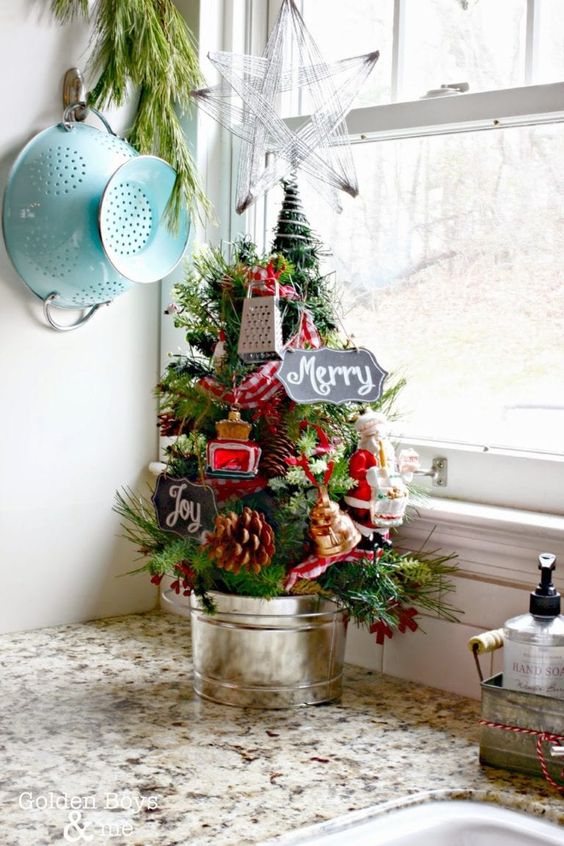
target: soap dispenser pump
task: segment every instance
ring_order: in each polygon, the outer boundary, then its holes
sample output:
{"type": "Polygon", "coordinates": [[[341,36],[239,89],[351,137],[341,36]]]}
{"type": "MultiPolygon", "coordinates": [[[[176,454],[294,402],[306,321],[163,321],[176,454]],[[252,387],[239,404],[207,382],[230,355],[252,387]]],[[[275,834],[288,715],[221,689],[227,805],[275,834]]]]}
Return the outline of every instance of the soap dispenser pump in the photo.
{"type": "Polygon", "coordinates": [[[515,617],[507,621],[504,627],[504,655],[503,688],[547,695],[564,699],[564,618],[561,614],[561,598],[554,585],[552,579],[556,557],[550,553],[543,553],[539,556],[540,584],[530,595],[530,613],[515,617]]]}

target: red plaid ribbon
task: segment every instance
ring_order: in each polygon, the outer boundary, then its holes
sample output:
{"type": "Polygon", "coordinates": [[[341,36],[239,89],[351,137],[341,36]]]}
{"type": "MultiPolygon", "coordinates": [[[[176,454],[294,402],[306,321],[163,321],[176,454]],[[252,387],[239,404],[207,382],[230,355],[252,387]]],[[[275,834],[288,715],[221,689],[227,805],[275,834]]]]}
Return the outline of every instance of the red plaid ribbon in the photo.
{"type": "MultiPolygon", "coordinates": [[[[205,377],[199,381],[200,386],[217,398],[228,404],[236,404],[243,409],[248,409],[263,406],[284,390],[283,386],[276,377],[280,364],[279,360],[272,360],[265,363],[246,377],[240,385],[234,390],[228,389],[222,385],[213,377],[205,377]]],[[[288,343],[285,347],[298,348],[303,348],[307,345],[312,348],[317,349],[322,346],[322,339],[315,325],[311,313],[305,308],[302,313],[299,330],[288,343]]]]}
{"type": "Polygon", "coordinates": [[[367,556],[365,551],[354,550],[349,552],[327,557],[323,557],[315,555],[311,555],[300,564],[290,570],[284,584],[284,588],[288,593],[299,579],[304,579],[313,580],[323,573],[332,565],[338,562],[345,561],[357,561],[367,556]]]}
{"type": "Polygon", "coordinates": [[[254,291],[255,295],[262,296],[274,296],[278,293],[279,296],[286,299],[297,300],[302,299],[292,284],[283,285],[278,282],[282,270],[276,271],[272,261],[266,267],[258,266],[251,268],[248,273],[249,284],[260,283],[260,287],[254,291]]]}
{"type": "Polygon", "coordinates": [[[257,476],[255,478],[249,479],[239,479],[215,477],[206,477],[206,483],[212,487],[215,493],[218,502],[222,502],[232,497],[242,498],[249,495],[260,492],[267,486],[268,481],[265,477],[257,476]]]}

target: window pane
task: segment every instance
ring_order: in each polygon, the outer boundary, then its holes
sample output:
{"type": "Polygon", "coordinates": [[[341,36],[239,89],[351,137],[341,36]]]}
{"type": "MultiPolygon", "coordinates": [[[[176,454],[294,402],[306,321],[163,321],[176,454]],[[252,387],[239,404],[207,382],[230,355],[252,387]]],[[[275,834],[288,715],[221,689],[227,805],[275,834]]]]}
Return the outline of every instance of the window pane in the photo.
{"type": "Polygon", "coordinates": [[[560,0],[537,0],[538,6],[539,35],[538,40],[538,54],[534,76],[534,81],[540,83],[547,83],[564,80],[564,3],[560,0]]]}
{"type": "MultiPolygon", "coordinates": [[[[373,71],[354,102],[354,107],[370,106],[389,102],[391,95],[391,67],[394,0],[357,0],[343,4],[342,0],[303,0],[302,13],[306,24],[325,59],[329,62],[378,50],[380,51],[380,57],[373,71]]],[[[300,113],[309,113],[311,106],[304,97],[300,113]]]]}
{"type": "Polygon", "coordinates": [[[526,0],[405,0],[405,21],[401,97],[405,100],[416,99],[424,95],[427,91],[440,88],[441,84],[469,82],[471,91],[487,90],[516,86],[524,83],[526,16],[526,0]]]}
{"type": "Polygon", "coordinates": [[[337,270],[348,329],[360,343],[371,348],[387,371],[404,374],[409,382],[401,400],[410,435],[482,444],[564,452],[564,127],[555,125],[355,145],[354,149],[362,193],[355,201],[344,197],[345,211],[339,216],[326,206],[314,189],[303,188],[304,203],[313,227],[334,252],[327,262],[328,269],[337,270]]]}

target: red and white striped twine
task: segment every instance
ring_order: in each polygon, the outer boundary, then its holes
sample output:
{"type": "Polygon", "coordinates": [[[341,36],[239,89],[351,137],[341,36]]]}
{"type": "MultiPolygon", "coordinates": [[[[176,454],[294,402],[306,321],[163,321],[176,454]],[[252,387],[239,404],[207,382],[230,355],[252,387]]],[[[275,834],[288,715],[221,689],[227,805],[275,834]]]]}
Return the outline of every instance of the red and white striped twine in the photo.
{"type": "MultiPolygon", "coordinates": [[[[514,726],[482,719],[478,722],[484,726],[503,730],[515,733],[533,735],[537,737],[536,744],[536,753],[544,778],[556,789],[564,795],[564,786],[557,783],[552,777],[548,771],[542,747],[543,742],[559,743],[564,740],[564,736],[553,734],[549,732],[514,726]]],[[[564,769],[561,773],[561,778],[564,778],[564,769]]]]}

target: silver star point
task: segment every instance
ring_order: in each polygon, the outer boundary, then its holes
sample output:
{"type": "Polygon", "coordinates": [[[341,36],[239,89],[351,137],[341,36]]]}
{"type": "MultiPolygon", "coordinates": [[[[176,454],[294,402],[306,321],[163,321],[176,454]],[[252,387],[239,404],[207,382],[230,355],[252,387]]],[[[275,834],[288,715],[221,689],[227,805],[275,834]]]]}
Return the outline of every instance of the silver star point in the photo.
{"type": "Polygon", "coordinates": [[[217,86],[192,92],[200,106],[226,128],[241,139],[236,206],[237,213],[241,213],[281,180],[301,172],[334,201],[335,188],[355,197],[359,192],[345,118],[359,89],[380,57],[378,51],[328,64],[323,58],[293,0],[284,0],[261,57],[219,51],[207,55],[224,80],[217,86]],[[280,115],[278,105],[281,96],[296,89],[309,93],[313,108],[309,117],[294,132],[280,115]]]}

